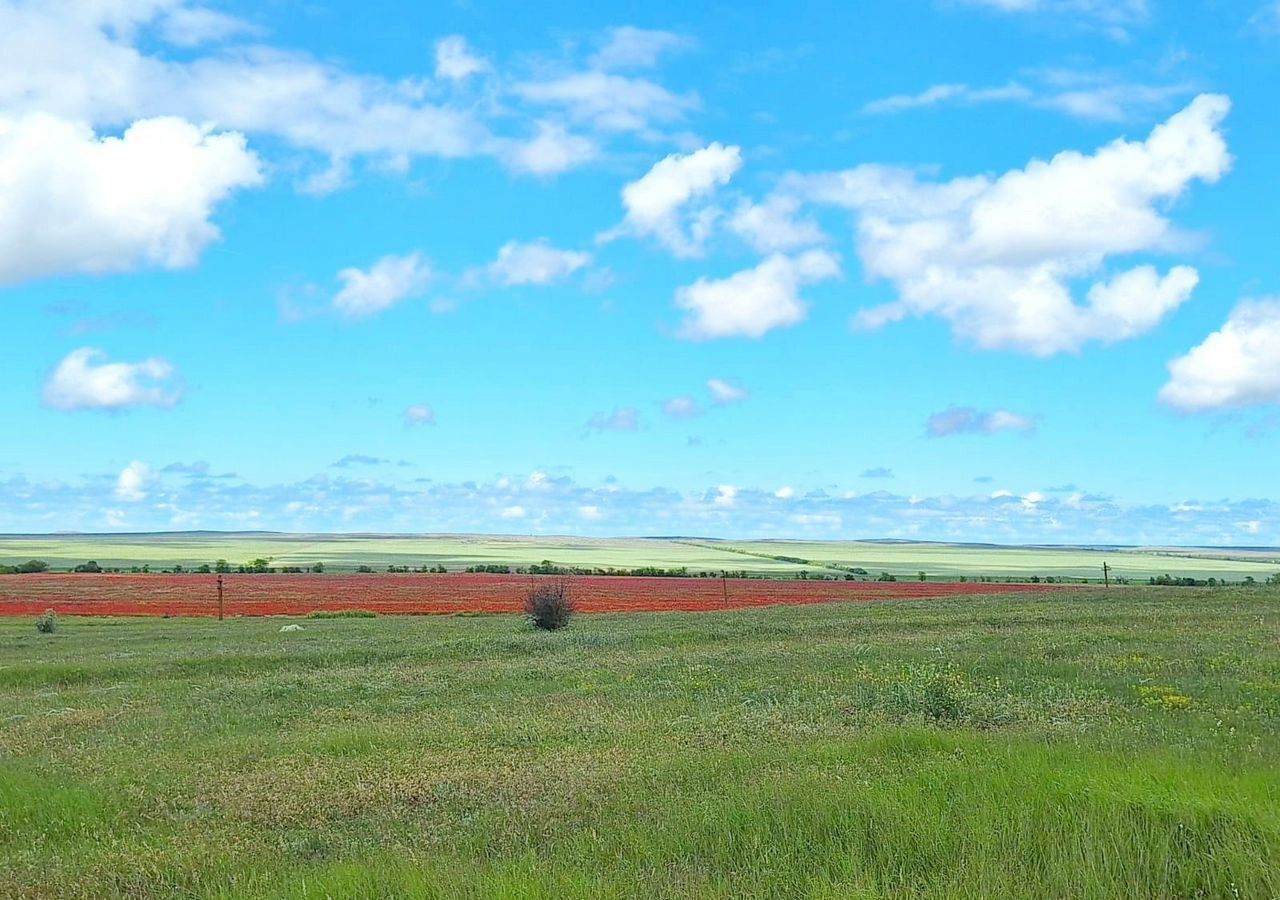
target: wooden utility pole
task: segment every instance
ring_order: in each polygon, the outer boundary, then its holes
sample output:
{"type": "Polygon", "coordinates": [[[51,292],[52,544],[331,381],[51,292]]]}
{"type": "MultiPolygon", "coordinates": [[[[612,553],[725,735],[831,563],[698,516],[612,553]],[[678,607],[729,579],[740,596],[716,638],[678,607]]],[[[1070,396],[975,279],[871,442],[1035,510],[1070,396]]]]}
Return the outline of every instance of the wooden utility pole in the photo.
{"type": "Polygon", "coordinates": [[[1109,588],[1109,565],[1104,561],[1102,568],[1104,576],[1104,585],[1109,588]]]}
{"type": "Polygon", "coordinates": [[[222,574],[219,574],[217,578],[218,612],[218,617],[219,621],[223,621],[224,617],[224,580],[222,574]]]}
{"type": "Polygon", "coordinates": [[[727,608],[727,571],[722,571],[722,589],[723,603],[727,608]]]}

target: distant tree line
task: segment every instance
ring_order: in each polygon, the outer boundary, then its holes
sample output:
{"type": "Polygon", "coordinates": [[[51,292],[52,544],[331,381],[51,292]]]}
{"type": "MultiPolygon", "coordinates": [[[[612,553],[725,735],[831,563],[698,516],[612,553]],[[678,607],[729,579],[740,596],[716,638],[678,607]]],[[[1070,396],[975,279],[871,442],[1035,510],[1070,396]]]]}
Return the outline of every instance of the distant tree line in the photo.
{"type": "Polygon", "coordinates": [[[26,562],[11,566],[6,565],[0,566],[0,574],[32,574],[41,573],[49,571],[49,567],[47,563],[43,561],[33,559],[26,562]]]}

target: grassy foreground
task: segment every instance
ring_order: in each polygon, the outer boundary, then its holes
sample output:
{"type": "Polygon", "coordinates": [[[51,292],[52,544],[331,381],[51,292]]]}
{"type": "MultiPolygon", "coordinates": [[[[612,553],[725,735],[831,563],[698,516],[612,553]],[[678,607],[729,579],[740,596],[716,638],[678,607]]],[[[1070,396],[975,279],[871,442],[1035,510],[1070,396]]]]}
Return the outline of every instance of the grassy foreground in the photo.
{"type": "Polygon", "coordinates": [[[56,635],[38,635],[30,621],[0,621],[0,897],[993,897],[1274,897],[1280,895],[1280,590],[1133,589],[1054,596],[782,608],[725,613],[580,616],[568,632],[539,635],[510,617],[302,619],[303,632],[279,633],[283,620],[63,620],[56,635]]]}

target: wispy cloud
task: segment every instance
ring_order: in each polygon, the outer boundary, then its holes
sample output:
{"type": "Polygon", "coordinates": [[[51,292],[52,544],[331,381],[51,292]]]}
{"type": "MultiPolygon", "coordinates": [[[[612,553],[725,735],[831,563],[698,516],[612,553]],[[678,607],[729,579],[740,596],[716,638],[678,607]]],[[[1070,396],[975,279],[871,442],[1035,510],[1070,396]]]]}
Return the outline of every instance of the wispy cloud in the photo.
{"type": "Polygon", "coordinates": [[[637,430],[639,425],[639,411],[633,407],[621,407],[608,412],[595,412],[587,422],[587,429],[599,432],[609,431],[626,432],[633,432],[637,430]]]}
{"type": "Polygon", "coordinates": [[[1030,434],[1036,430],[1036,422],[1033,418],[1002,409],[984,411],[971,407],[960,407],[954,406],[930,416],[925,422],[926,433],[931,437],[944,437],[969,434],[993,434],[1004,431],[1013,431],[1030,434]]]}

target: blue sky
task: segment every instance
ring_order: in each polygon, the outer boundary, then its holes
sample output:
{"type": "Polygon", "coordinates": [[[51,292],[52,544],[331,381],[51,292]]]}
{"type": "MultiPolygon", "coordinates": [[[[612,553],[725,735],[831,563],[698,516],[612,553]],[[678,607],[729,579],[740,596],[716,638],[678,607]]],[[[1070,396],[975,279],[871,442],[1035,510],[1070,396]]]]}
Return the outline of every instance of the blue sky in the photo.
{"type": "Polygon", "coordinates": [[[1280,127],[1280,4],[1258,0],[918,0],[855,4],[561,4],[291,2],[202,4],[185,0],[0,0],[0,288],[8,337],[0,359],[7,401],[0,409],[0,532],[231,529],[502,532],[1280,545],[1280,253],[1280,127]]]}

